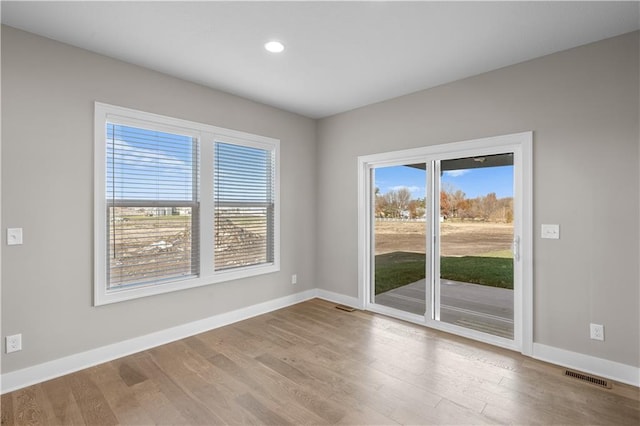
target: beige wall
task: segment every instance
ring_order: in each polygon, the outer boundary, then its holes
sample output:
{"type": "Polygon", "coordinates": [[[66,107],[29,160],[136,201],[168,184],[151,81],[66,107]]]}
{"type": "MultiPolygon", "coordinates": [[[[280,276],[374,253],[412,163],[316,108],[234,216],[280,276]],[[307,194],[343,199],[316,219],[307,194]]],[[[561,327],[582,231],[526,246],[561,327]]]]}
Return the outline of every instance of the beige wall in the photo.
{"type": "Polygon", "coordinates": [[[258,303],[315,287],[315,121],[49,40],[7,27],[2,27],[2,245],[6,227],[24,227],[24,246],[2,247],[2,335],[22,333],[24,350],[1,357],[3,373],[258,303]],[[281,272],[262,276],[99,307],[92,307],[93,239],[93,102],[103,102],[281,139],[281,272]],[[298,273],[298,285],[290,285],[291,273],[298,273]]]}
{"type": "Polygon", "coordinates": [[[523,63],[321,120],[318,125],[318,207],[317,284],[321,288],[355,297],[357,292],[357,156],[531,130],[534,134],[533,152],[534,172],[534,342],[635,366],[640,366],[639,220],[639,41],[637,32],[523,63]],[[540,240],[539,235],[540,223],[560,223],[561,240],[540,240]],[[589,339],[589,322],[605,324],[606,342],[597,342],[589,339]]]}

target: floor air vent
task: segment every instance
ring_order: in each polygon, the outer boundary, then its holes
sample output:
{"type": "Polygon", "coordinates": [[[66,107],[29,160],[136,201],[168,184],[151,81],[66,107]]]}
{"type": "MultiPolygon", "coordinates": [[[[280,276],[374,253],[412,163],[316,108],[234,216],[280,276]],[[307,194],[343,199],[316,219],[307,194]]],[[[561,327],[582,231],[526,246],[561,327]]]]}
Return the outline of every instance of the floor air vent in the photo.
{"type": "Polygon", "coordinates": [[[612,386],[610,382],[604,379],[593,376],[575,371],[566,369],[564,375],[570,377],[604,388],[611,389],[612,386]]]}
{"type": "Polygon", "coordinates": [[[352,307],[340,304],[336,306],[336,308],[344,311],[351,312],[355,311],[355,308],[352,308],[352,307]]]}

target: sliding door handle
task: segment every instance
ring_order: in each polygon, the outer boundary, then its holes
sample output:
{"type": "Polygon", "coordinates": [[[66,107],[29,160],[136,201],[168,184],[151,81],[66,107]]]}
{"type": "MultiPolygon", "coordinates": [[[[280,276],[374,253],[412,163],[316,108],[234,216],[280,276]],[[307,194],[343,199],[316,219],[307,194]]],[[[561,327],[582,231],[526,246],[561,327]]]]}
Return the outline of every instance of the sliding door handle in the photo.
{"type": "Polygon", "coordinates": [[[513,253],[513,257],[515,261],[519,261],[520,259],[520,237],[516,236],[513,241],[513,250],[512,248],[513,253]]]}

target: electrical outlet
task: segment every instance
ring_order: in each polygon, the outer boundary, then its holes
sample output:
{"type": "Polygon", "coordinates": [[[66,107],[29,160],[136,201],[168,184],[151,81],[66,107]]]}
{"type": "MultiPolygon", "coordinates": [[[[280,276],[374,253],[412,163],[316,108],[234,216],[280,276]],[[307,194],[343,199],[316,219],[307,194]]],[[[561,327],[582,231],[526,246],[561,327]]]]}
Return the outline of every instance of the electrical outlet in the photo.
{"type": "Polygon", "coordinates": [[[291,277],[291,284],[295,285],[296,283],[297,285],[297,274],[293,274],[291,277]]]}
{"type": "Polygon", "coordinates": [[[596,324],[592,323],[590,325],[590,338],[594,340],[604,341],[604,326],[600,324],[596,324]]]}
{"type": "Polygon", "coordinates": [[[6,339],[6,353],[10,353],[22,350],[22,338],[21,334],[15,334],[17,335],[7,336],[6,339]]]}

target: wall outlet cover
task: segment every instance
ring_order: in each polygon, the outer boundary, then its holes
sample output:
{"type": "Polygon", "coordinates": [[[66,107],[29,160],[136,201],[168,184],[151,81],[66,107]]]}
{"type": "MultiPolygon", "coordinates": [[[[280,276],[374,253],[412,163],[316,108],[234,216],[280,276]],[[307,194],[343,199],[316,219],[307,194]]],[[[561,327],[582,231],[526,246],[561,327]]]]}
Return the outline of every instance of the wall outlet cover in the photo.
{"type": "Polygon", "coordinates": [[[600,324],[596,324],[592,323],[590,325],[590,338],[594,340],[604,341],[604,326],[600,324]]]}
{"type": "Polygon", "coordinates": [[[7,336],[6,339],[6,354],[22,350],[21,334],[17,334],[15,335],[7,336]]]}

